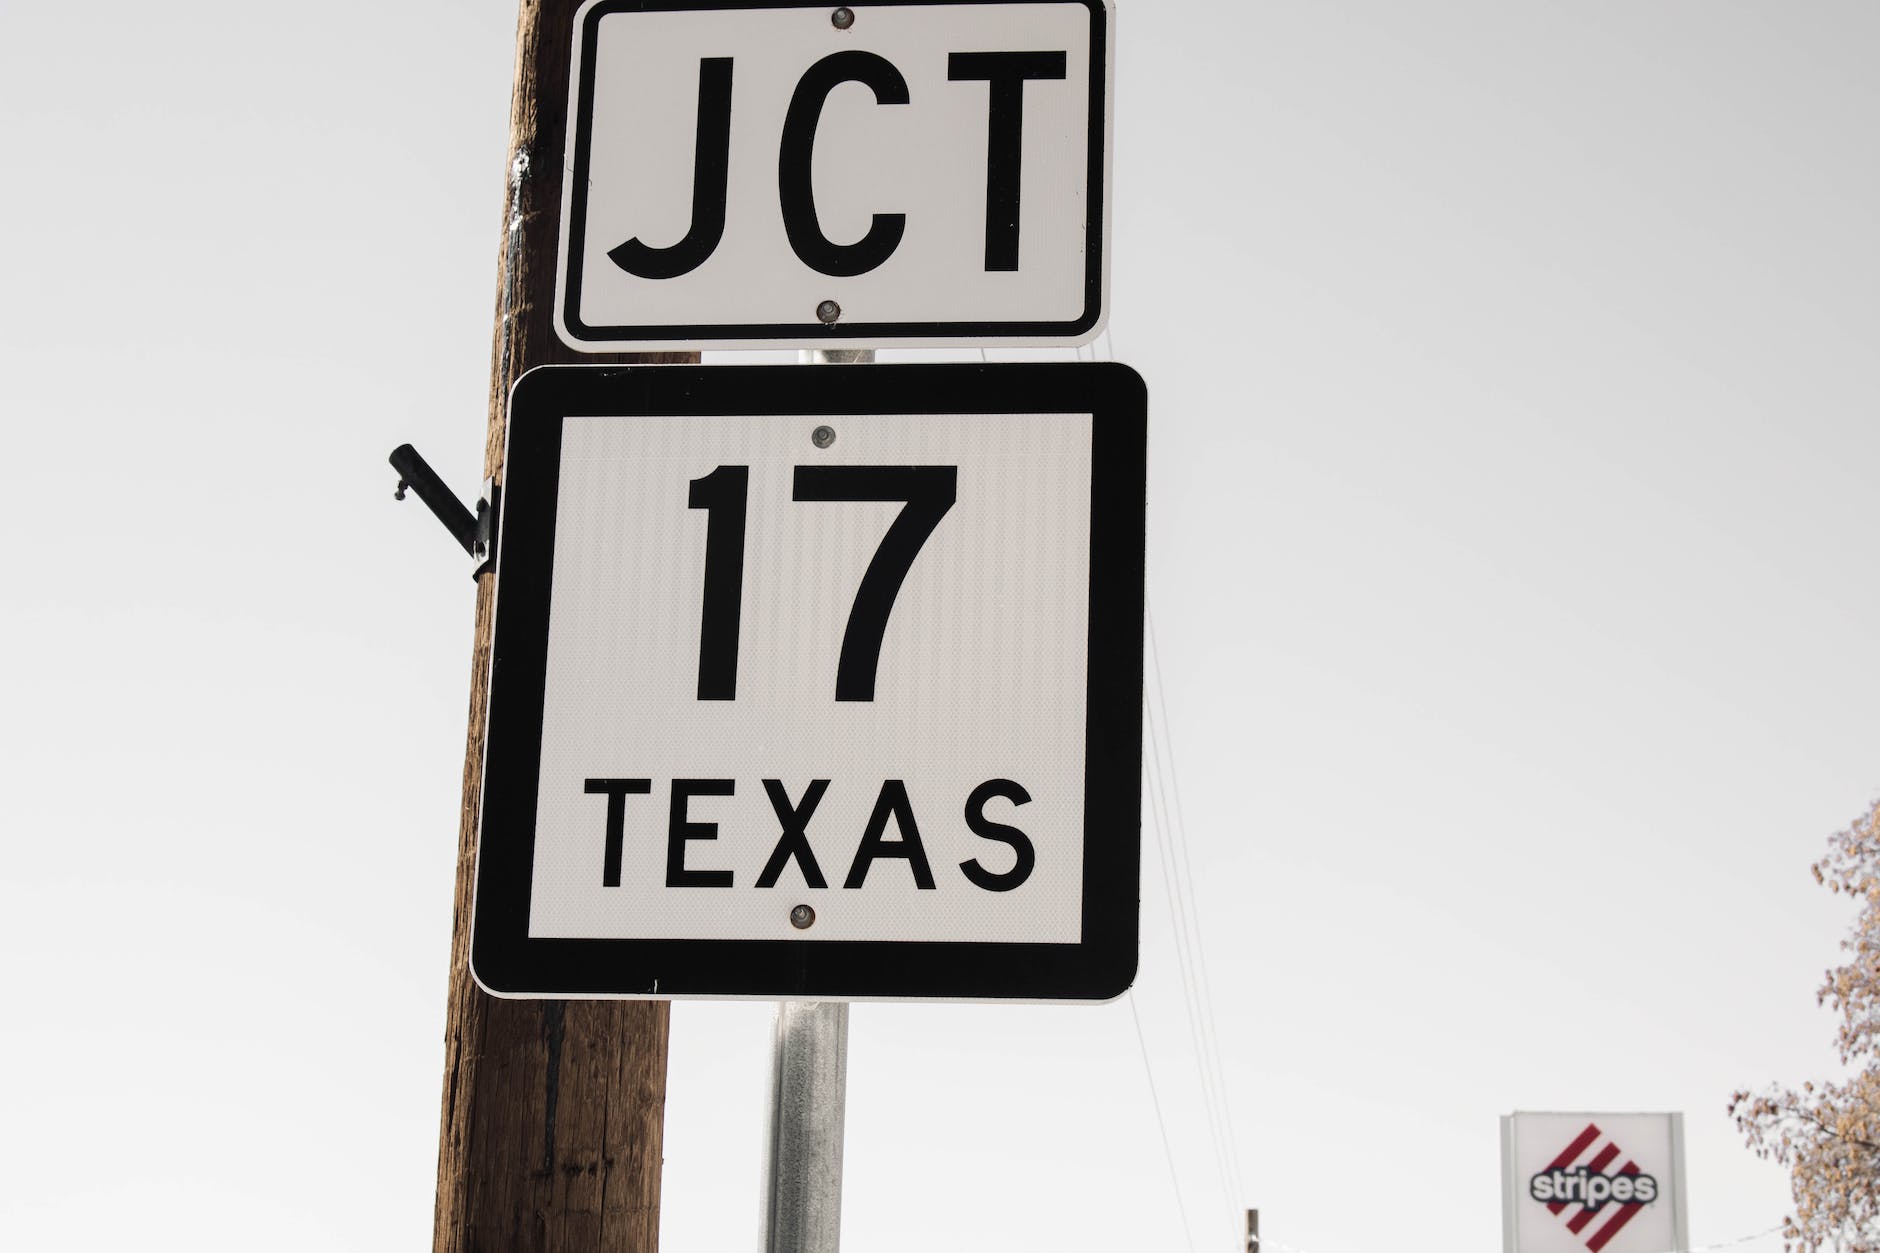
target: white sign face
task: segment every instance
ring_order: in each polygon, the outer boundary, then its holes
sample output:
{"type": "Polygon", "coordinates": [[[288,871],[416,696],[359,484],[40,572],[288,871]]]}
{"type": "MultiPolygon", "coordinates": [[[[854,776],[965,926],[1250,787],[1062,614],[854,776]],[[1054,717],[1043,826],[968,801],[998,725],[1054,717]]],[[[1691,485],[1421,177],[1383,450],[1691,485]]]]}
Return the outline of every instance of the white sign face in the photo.
{"type": "MultiPolygon", "coordinates": [[[[1115,909],[1120,848],[1134,858],[1136,814],[1112,808],[1136,784],[1093,769],[1092,728],[1140,689],[1140,666],[1092,695],[1092,676],[1140,647],[1140,473],[1114,450],[1142,425],[1112,413],[1134,376],[1117,366],[562,369],[534,374],[546,411],[526,411],[519,387],[503,509],[488,795],[481,853],[513,893],[505,934],[514,953],[613,945],[618,979],[643,958],[647,993],[796,994],[735,982],[747,959],[702,976],[699,955],[737,942],[770,953],[794,979],[828,968],[822,994],[1079,996],[1026,983],[1025,955],[1079,953],[1119,928],[1092,908],[1115,909]],[[987,961],[979,986],[892,983],[913,949],[972,950],[987,961]],[[1116,486],[1134,478],[1134,552],[1112,552],[1116,486]],[[1055,379],[1076,385],[1053,409],[1038,400],[1055,379]],[[1100,560],[1124,573],[1094,578],[1100,560]]],[[[1126,930],[1135,929],[1132,860],[1126,930]]]]}
{"type": "Polygon", "coordinates": [[[1104,313],[1110,10],[1104,0],[950,1],[855,6],[839,28],[830,2],[676,7],[657,0],[590,0],[577,14],[555,317],[562,340],[579,350],[887,344],[1081,343],[1097,335],[1104,313]]]}
{"type": "Polygon", "coordinates": [[[1521,1113],[1503,1118],[1504,1199],[1504,1241],[1506,1253],[1654,1253],[1687,1247],[1683,1192],[1682,1119],[1676,1114],[1521,1113]]]}
{"type": "Polygon", "coordinates": [[[531,937],[1076,942],[1080,932],[1091,415],[877,415],[791,419],[724,417],[567,418],[563,435],[533,877],[542,886],[529,920],[531,937]],[[900,517],[935,524],[891,595],[868,699],[839,699],[841,655],[873,643],[846,629],[863,579],[900,517]],[[726,676],[721,699],[701,699],[701,640],[724,626],[701,620],[707,570],[741,540],[744,550],[736,646],[702,663],[726,676]],[[959,867],[972,863],[1010,874],[1014,850],[976,836],[961,820],[966,801],[986,780],[1017,780],[1029,801],[999,795],[980,807],[989,820],[1022,824],[1036,864],[1010,891],[977,887],[959,867]],[[594,874],[606,806],[587,780],[645,775],[662,794],[627,800],[619,874],[594,874]],[[770,884],[764,869],[779,835],[777,801],[809,818],[805,847],[770,884]],[[882,467],[931,467],[927,482],[879,483],[882,467]],[[815,896],[818,919],[806,932],[792,925],[791,906],[815,896]],[[742,512],[743,529],[713,550],[713,525],[742,512]],[[666,839],[672,807],[692,826],[680,842],[666,839]],[[821,424],[838,431],[835,444],[818,451],[809,436],[821,424]],[[686,802],[677,802],[674,780],[698,781],[686,802]]]}

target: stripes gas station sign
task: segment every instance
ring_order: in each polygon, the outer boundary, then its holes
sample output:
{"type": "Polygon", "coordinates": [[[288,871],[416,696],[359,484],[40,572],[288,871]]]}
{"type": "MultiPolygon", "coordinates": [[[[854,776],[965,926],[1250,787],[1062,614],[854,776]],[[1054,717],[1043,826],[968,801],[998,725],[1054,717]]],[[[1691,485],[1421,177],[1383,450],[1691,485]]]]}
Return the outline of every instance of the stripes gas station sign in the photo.
{"type": "Polygon", "coordinates": [[[1504,1218],[1504,1253],[1652,1253],[1687,1246],[1683,1180],[1682,1115],[1674,1114],[1516,1113],[1502,1119],[1504,1218]]]}

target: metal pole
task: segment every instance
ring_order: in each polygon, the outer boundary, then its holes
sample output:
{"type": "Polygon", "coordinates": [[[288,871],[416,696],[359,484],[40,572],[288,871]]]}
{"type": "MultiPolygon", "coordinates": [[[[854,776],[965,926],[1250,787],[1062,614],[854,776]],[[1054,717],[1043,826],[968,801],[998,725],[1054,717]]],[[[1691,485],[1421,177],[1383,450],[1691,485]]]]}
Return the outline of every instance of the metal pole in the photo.
{"type": "MultiPolygon", "coordinates": [[[[841,1002],[783,1002],[778,1005],[773,1052],[769,1134],[766,1147],[762,1253],[838,1253],[839,1246],[849,1006],[841,1002]]],[[[872,363],[873,349],[804,350],[798,355],[802,364],[872,363]]]]}
{"type": "Polygon", "coordinates": [[[1258,1209],[1248,1209],[1246,1213],[1247,1227],[1246,1253],[1263,1253],[1260,1244],[1260,1225],[1258,1209]]]}
{"type": "Polygon", "coordinates": [[[771,1129],[767,1147],[763,1253],[837,1253],[839,1244],[849,1006],[845,1003],[784,1002],[778,1005],[771,1085],[771,1129]]]}

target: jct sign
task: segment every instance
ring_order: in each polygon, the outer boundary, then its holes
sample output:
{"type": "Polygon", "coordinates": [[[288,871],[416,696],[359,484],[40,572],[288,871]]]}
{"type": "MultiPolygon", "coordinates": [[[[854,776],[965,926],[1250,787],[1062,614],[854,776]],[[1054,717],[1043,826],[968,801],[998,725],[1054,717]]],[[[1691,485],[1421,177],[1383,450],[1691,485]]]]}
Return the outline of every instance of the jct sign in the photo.
{"type": "Polygon", "coordinates": [[[588,351],[667,346],[824,346],[847,343],[1077,343],[1096,335],[1104,315],[1110,10],[1105,0],[950,0],[841,6],[779,0],[590,0],[577,17],[556,309],[562,339],[588,351]]]}
{"type": "Polygon", "coordinates": [[[547,367],[524,376],[512,397],[496,587],[496,617],[472,959],[479,982],[502,995],[1104,998],[1121,993],[1135,968],[1140,747],[1145,399],[1140,379],[1123,366],[1066,364],[1021,366],[547,367]]]}
{"type": "Polygon", "coordinates": [[[1680,1114],[1517,1113],[1503,1118],[1504,1253],[1654,1253],[1686,1247],[1682,1118],[1680,1114]]]}

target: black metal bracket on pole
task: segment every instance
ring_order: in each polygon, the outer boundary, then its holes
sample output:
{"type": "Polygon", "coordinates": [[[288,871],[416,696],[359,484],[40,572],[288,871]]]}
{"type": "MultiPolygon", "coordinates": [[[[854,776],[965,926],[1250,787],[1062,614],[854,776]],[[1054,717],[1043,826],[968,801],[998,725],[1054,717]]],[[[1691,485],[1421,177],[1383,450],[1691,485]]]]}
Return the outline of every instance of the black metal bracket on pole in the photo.
{"type": "Polygon", "coordinates": [[[473,579],[493,568],[496,552],[497,523],[500,505],[500,485],[489,479],[485,480],[482,496],[477,500],[474,514],[465,507],[413,446],[405,443],[390,453],[389,461],[400,477],[394,498],[403,500],[407,490],[413,490],[476,563],[473,579]]]}

